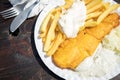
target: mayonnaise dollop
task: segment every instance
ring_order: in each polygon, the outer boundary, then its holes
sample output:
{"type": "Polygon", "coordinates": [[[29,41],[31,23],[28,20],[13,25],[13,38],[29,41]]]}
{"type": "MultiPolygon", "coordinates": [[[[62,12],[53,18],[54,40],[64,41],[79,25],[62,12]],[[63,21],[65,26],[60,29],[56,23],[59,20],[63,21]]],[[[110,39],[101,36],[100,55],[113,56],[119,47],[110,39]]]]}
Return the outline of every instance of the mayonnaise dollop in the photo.
{"type": "Polygon", "coordinates": [[[58,22],[59,22],[60,25],[62,30],[65,34],[67,37],[68,38],[73,38],[77,36],[77,34],[82,26],[84,25],[86,18],[86,7],[84,2],[79,0],[75,0],[72,6],[72,7],[65,11],[66,10],[63,10],[60,18],[58,22]]]}

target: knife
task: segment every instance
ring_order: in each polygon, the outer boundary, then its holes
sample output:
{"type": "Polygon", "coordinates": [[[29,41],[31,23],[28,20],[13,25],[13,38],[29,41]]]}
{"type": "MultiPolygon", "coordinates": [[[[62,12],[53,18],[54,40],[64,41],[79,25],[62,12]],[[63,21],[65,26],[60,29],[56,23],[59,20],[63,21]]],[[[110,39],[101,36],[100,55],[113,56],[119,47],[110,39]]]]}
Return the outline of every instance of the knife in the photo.
{"type": "Polygon", "coordinates": [[[10,31],[13,32],[26,20],[30,12],[35,5],[38,4],[38,1],[37,1],[32,4],[34,5],[32,5],[28,8],[26,9],[22,12],[16,17],[15,18],[12,22],[10,26],[10,31]]]}

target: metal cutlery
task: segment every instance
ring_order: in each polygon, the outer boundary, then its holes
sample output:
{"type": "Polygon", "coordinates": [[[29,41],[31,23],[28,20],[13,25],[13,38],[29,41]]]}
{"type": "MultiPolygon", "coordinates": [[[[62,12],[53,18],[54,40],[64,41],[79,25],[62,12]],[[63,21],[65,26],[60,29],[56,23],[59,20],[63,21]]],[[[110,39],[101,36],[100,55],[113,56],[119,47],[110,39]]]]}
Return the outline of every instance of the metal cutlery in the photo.
{"type": "Polygon", "coordinates": [[[0,11],[0,16],[1,14],[4,19],[10,18],[16,16],[21,12],[23,11],[24,7],[26,4],[27,3],[22,3],[24,4],[21,4],[14,6],[13,7],[8,9],[1,12],[0,11]]]}
{"type": "Polygon", "coordinates": [[[10,31],[13,32],[26,20],[29,14],[33,7],[34,9],[35,5],[39,4],[38,3],[38,1],[35,1],[37,2],[33,2],[35,3],[23,11],[16,17],[15,18],[11,24],[10,27],[10,31]]]}
{"type": "MultiPolygon", "coordinates": [[[[31,13],[32,9],[34,10],[36,7],[40,6],[40,1],[39,0],[33,4],[34,4],[19,14],[13,21],[13,22],[11,23],[10,30],[11,32],[14,32],[25,21],[31,12],[31,13]]],[[[44,15],[44,13],[46,14],[46,12],[49,12],[49,11],[51,8],[54,8],[61,5],[62,4],[55,1],[48,2],[44,7],[40,8],[39,13],[41,11],[43,12],[43,15],[44,15]],[[47,4],[49,4],[47,5],[47,4]],[[45,8],[45,9],[44,9],[45,8]],[[43,9],[44,9],[44,10],[43,9]],[[42,10],[43,10],[43,11],[42,10]]]]}

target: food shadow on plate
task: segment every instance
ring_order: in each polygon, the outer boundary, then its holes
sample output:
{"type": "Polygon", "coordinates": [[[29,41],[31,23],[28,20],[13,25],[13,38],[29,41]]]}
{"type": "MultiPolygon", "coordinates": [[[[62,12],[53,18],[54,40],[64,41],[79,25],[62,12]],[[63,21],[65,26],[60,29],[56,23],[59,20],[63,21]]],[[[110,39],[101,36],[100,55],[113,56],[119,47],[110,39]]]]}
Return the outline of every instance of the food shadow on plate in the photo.
{"type": "MultiPolygon", "coordinates": [[[[55,74],[50,70],[48,68],[43,62],[38,54],[38,52],[35,45],[34,38],[34,28],[33,26],[31,33],[31,42],[33,53],[36,59],[41,66],[46,72],[52,76],[57,80],[64,80],[64,79],[60,77],[55,74]]],[[[35,24],[34,23],[34,25],[35,25],[35,24]]]]}

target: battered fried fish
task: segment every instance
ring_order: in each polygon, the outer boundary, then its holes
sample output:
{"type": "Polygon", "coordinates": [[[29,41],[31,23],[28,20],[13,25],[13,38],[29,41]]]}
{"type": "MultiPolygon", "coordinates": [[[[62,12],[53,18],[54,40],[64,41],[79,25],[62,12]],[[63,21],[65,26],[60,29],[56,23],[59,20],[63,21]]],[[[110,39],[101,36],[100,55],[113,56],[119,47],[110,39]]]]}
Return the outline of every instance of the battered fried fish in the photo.
{"type": "Polygon", "coordinates": [[[98,45],[105,35],[107,35],[113,28],[119,24],[119,16],[117,14],[113,13],[114,14],[111,14],[107,17],[106,17],[104,21],[97,26],[93,28],[87,28],[84,30],[80,32],[79,33],[77,37],[75,38],[70,39],[66,39],[59,47],[57,51],[53,54],[52,58],[54,63],[55,63],[55,65],[63,69],[63,68],[67,68],[72,69],[74,70],[85,58],[92,55],[96,49],[98,45]]]}
{"type": "Polygon", "coordinates": [[[104,38],[104,36],[108,34],[112,29],[118,25],[119,25],[119,18],[118,14],[114,13],[115,14],[110,14],[107,18],[103,19],[105,20],[97,26],[95,27],[86,29],[86,32],[91,35],[100,40],[104,38]]]}

